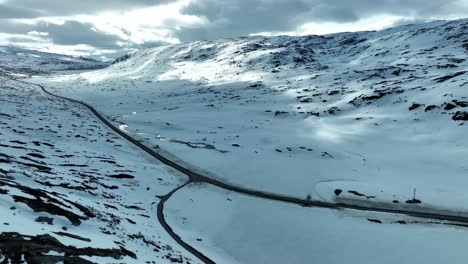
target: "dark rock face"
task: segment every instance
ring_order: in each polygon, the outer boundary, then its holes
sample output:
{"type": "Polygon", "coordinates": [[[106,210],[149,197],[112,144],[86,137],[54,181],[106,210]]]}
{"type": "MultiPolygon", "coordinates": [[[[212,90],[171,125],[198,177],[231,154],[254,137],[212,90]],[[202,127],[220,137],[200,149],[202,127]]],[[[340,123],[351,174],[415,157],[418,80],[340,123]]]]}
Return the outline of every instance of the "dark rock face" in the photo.
{"type": "Polygon", "coordinates": [[[457,105],[457,106],[464,107],[468,107],[468,102],[464,101],[453,100],[453,103],[457,105]]]}
{"type": "Polygon", "coordinates": [[[452,117],[453,120],[456,121],[468,121],[468,112],[462,111],[457,111],[452,117]]]}
{"type": "Polygon", "coordinates": [[[113,62],[111,63],[114,64],[125,61],[131,58],[132,56],[132,54],[127,54],[123,56],[118,58],[113,62]]]}
{"type": "Polygon", "coordinates": [[[466,51],[467,53],[468,51],[468,43],[464,43],[466,44],[462,44],[462,46],[466,51]]]}
{"type": "Polygon", "coordinates": [[[461,71],[459,72],[458,72],[444,76],[434,79],[434,81],[438,82],[439,83],[444,82],[446,81],[454,78],[464,74],[467,72],[465,71],[461,71]]]}
{"type": "Polygon", "coordinates": [[[375,196],[368,196],[364,194],[360,193],[356,191],[351,190],[347,192],[349,193],[360,197],[364,197],[368,199],[375,198],[375,196]]]}
{"type": "Polygon", "coordinates": [[[435,109],[437,106],[435,105],[430,105],[425,108],[425,112],[431,111],[435,109]]]}
{"type": "Polygon", "coordinates": [[[275,116],[287,114],[289,113],[285,111],[275,111],[275,116]]]}
{"type": "Polygon", "coordinates": [[[119,173],[121,174],[108,175],[108,177],[119,179],[134,179],[135,177],[135,176],[123,173],[119,173]]]}
{"type": "Polygon", "coordinates": [[[340,189],[335,189],[334,192],[336,196],[339,196],[342,192],[342,190],[340,189]]]}
{"type": "Polygon", "coordinates": [[[360,38],[356,37],[353,36],[343,40],[338,44],[343,45],[355,45],[363,42],[367,40],[367,39],[360,38]]]}
{"type": "Polygon", "coordinates": [[[457,107],[455,106],[457,105],[455,105],[451,103],[447,103],[444,108],[444,110],[451,110],[457,107]]]}
{"type": "Polygon", "coordinates": [[[79,248],[62,244],[55,238],[48,234],[33,236],[27,236],[12,232],[10,233],[4,233],[0,234],[0,253],[4,258],[5,263],[23,263],[22,259],[26,260],[26,263],[70,263],[85,264],[92,263],[83,257],[107,257],[119,260],[126,256],[136,259],[136,255],[132,252],[122,247],[118,249],[104,249],[87,247],[83,248],[79,248]],[[48,254],[51,250],[62,254],[60,255],[48,254]]]}
{"type": "Polygon", "coordinates": [[[410,111],[414,110],[422,106],[421,104],[413,103],[409,108],[410,111]]]}
{"type": "Polygon", "coordinates": [[[44,216],[41,216],[37,217],[35,221],[38,222],[42,223],[46,223],[50,225],[53,225],[53,220],[55,219],[48,217],[44,216]]]}

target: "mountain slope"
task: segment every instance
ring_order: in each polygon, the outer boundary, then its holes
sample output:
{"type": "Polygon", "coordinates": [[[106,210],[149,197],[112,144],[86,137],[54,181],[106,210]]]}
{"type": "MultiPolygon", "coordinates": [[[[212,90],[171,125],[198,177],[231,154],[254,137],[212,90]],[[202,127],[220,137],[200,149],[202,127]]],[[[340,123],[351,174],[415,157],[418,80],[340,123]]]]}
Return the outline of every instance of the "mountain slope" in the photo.
{"type": "Polygon", "coordinates": [[[158,163],[132,146],[95,119],[87,109],[73,103],[47,95],[37,87],[23,82],[0,76],[0,213],[2,217],[0,228],[0,262],[5,263],[153,263],[199,263],[194,258],[174,241],[156,219],[158,198],[180,185],[185,178],[168,167],[158,163]]]}
{"type": "MultiPolygon", "coordinates": [[[[467,110],[467,20],[405,26],[377,32],[344,33],[325,36],[285,37],[254,37],[206,42],[189,43],[140,51],[123,58],[107,69],[79,74],[43,76],[29,80],[43,83],[53,92],[89,102],[125,131],[185,166],[191,166],[223,181],[249,188],[310,199],[423,210],[436,210],[466,216],[467,152],[465,114],[467,110]]],[[[147,164],[134,149],[93,125],[90,114],[61,101],[30,94],[31,89],[12,82],[7,85],[14,88],[5,100],[9,105],[2,110],[5,116],[1,150],[10,166],[3,177],[13,177],[20,187],[8,185],[3,210],[12,223],[34,219],[38,213],[14,200],[15,195],[31,199],[21,186],[30,185],[44,193],[47,184],[64,199],[65,209],[85,218],[69,201],[75,199],[85,206],[122,221],[117,228],[107,217],[82,219],[83,225],[75,227],[62,215],[53,216],[60,225],[48,226],[43,232],[36,228],[22,232],[32,236],[47,233],[63,242],[65,238],[53,233],[65,222],[69,233],[93,240],[82,244],[95,249],[112,249],[126,262],[138,262],[156,256],[165,261],[196,262],[171,241],[157,223],[153,206],[163,194],[180,186],[181,175],[159,164],[147,164]],[[42,161],[55,172],[64,172],[59,176],[36,173],[35,183],[9,169],[34,174],[34,163],[23,161],[22,156],[35,160],[15,147],[33,148],[48,157],[42,161]],[[45,145],[40,148],[33,144],[38,138],[55,139],[57,150],[77,156],[63,158],[66,162],[90,166],[66,169],[45,145]],[[116,168],[105,160],[113,161],[129,170],[134,179],[101,177],[90,185],[85,178],[72,177],[91,171],[98,176],[112,175],[116,168]],[[99,243],[102,236],[97,230],[108,232],[106,223],[112,227],[108,243],[99,243]],[[8,211],[12,204],[22,208],[18,214],[8,211]],[[24,127],[18,119],[38,121],[24,127]],[[138,255],[136,261],[117,245],[138,255]],[[28,105],[23,103],[25,98],[33,98],[28,105]],[[65,140],[56,140],[54,131],[65,140]],[[156,182],[153,175],[165,176],[156,182]],[[152,243],[143,244],[150,236],[152,243]],[[90,188],[98,188],[89,196],[90,188]],[[113,194],[119,199],[108,199],[113,194]]],[[[299,206],[251,197],[201,183],[192,183],[174,193],[167,202],[163,213],[172,229],[184,241],[217,263],[303,263],[313,259],[323,263],[440,263],[449,260],[458,264],[466,261],[466,226],[460,223],[417,218],[405,215],[343,209],[337,210],[299,206]]],[[[3,226],[3,232],[19,230],[17,225],[3,226]]],[[[104,262],[110,258],[92,256],[90,260],[104,262]]],[[[60,206],[54,199],[49,204],[60,206]]]]}
{"type": "Polygon", "coordinates": [[[468,157],[468,150],[464,137],[467,131],[463,122],[468,120],[467,67],[468,19],[448,22],[440,21],[425,24],[404,26],[376,32],[344,33],[322,36],[286,37],[252,37],[229,40],[199,42],[142,50],[104,70],[46,80],[49,85],[57,84],[56,92],[92,103],[128,131],[174,154],[186,162],[234,184],[290,195],[320,199],[334,199],[332,190],[353,188],[378,198],[405,201],[412,197],[413,188],[417,188],[423,201],[447,206],[457,199],[464,200],[468,157]]]}
{"type": "Polygon", "coordinates": [[[54,71],[73,70],[85,70],[100,69],[106,67],[106,63],[101,62],[88,58],[82,57],[78,57],[56,54],[24,49],[7,46],[0,46],[0,72],[5,72],[27,74],[38,74],[49,73],[54,71]]]}

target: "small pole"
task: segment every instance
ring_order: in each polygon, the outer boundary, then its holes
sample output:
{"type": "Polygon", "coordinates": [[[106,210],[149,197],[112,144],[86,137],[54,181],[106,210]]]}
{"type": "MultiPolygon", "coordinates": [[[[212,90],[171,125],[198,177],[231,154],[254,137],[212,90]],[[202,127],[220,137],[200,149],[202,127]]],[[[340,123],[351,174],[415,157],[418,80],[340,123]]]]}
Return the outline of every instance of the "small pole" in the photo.
{"type": "Polygon", "coordinates": [[[416,196],[416,188],[414,188],[413,193],[413,200],[417,199],[415,198],[416,196]]]}

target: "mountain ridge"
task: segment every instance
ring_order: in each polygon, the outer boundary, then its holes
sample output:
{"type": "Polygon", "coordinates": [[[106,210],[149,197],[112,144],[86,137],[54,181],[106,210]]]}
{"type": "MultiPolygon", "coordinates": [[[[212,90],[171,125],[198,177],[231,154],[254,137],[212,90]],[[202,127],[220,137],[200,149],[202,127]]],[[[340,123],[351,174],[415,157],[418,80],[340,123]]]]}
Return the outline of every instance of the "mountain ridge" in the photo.
{"type": "Polygon", "coordinates": [[[5,73],[26,74],[32,75],[39,74],[47,74],[56,71],[85,70],[92,70],[101,69],[109,65],[106,63],[82,56],[72,56],[53,53],[44,52],[12,46],[0,46],[0,71],[5,73]]]}

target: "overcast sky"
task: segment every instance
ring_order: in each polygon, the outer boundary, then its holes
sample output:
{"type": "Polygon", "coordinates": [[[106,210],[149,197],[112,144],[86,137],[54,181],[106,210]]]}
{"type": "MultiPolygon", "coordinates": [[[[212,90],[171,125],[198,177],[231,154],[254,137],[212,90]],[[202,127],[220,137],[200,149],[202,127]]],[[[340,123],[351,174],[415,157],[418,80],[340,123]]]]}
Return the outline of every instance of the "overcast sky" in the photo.
{"type": "Polygon", "coordinates": [[[78,55],[106,56],[111,57],[115,52],[122,53],[127,52],[131,49],[198,40],[224,38],[263,33],[267,35],[282,34],[300,35],[309,34],[323,34],[346,31],[373,30],[401,24],[439,19],[455,19],[468,17],[468,0],[0,0],[0,45],[14,45],[33,48],[45,51],[78,55]]]}

